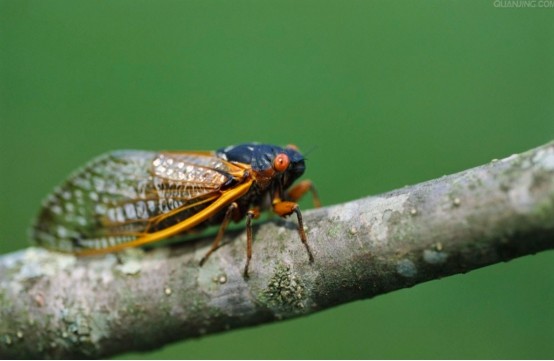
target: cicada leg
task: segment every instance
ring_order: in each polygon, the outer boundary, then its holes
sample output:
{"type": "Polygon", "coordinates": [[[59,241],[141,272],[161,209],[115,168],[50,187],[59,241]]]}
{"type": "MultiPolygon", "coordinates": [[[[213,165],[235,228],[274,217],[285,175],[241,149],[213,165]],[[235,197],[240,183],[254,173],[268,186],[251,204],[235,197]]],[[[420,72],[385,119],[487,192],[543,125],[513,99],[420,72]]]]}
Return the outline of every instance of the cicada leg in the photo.
{"type": "Polygon", "coordinates": [[[233,213],[238,209],[238,204],[234,201],[227,209],[223,220],[221,224],[215,239],[211,246],[209,250],[200,261],[200,266],[202,266],[211,254],[220,246],[221,240],[228,225],[230,221],[233,217],[233,213]]]}
{"type": "Polygon", "coordinates": [[[307,238],[305,232],[301,213],[298,204],[294,202],[286,201],[282,201],[276,200],[273,204],[273,211],[280,216],[283,217],[290,215],[295,212],[298,222],[298,230],[300,238],[306,249],[309,257],[309,261],[313,263],[314,258],[307,242],[307,238]]]}
{"type": "MultiPolygon", "coordinates": [[[[238,208],[237,202],[233,202],[227,209],[223,220],[217,234],[215,239],[207,253],[203,257],[200,262],[200,267],[204,264],[208,258],[215,250],[219,248],[222,239],[225,231],[231,219],[233,219],[234,215],[238,208]]],[[[246,215],[247,246],[247,258],[244,270],[244,277],[248,279],[248,272],[250,261],[252,257],[252,242],[253,238],[252,229],[252,219],[258,218],[260,214],[260,210],[257,208],[248,211],[246,215]]]]}
{"type": "Polygon", "coordinates": [[[296,202],[303,196],[308,192],[312,193],[314,207],[319,208],[321,205],[319,197],[314,185],[311,180],[305,180],[300,182],[292,188],[287,192],[287,199],[293,202],[296,202]]]}
{"type": "Polygon", "coordinates": [[[249,264],[252,257],[252,243],[253,239],[252,230],[252,219],[256,219],[260,216],[260,212],[259,208],[255,208],[248,211],[246,217],[247,217],[246,221],[247,241],[247,258],[244,270],[244,278],[248,278],[248,274],[249,264]]]}

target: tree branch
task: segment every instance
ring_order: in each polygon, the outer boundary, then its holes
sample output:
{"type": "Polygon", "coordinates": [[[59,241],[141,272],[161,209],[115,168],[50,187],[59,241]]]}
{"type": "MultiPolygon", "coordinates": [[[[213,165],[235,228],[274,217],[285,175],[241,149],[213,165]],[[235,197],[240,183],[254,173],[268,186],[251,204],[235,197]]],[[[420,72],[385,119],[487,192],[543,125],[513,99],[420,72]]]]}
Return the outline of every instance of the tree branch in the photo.
{"type": "Polygon", "coordinates": [[[249,280],[242,279],[242,270],[245,260],[245,232],[232,232],[224,239],[227,243],[213,254],[202,268],[197,265],[211,243],[211,238],[148,250],[130,250],[121,254],[82,258],[31,248],[0,257],[0,358],[61,358],[104,357],[122,352],[154,349],[170,342],[227,330],[304,315],[357,299],[367,298],[420,283],[545,250],[554,248],[554,142],[530,151],[459,173],[387,193],[334,206],[304,212],[304,221],[315,262],[311,264],[295,229],[295,220],[267,222],[255,228],[255,240],[249,280]]]}

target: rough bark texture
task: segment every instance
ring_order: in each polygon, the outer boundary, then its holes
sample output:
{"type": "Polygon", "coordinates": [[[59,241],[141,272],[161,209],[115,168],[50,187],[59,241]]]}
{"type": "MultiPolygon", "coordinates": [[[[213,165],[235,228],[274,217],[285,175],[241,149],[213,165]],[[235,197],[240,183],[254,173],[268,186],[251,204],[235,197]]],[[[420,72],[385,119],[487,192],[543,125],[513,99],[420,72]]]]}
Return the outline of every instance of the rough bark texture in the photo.
{"type": "Polygon", "coordinates": [[[357,299],[367,298],[434,279],[471,270],[554,247],[554,143],[456,174],[383,194],[343,204],[305,212],[304,219],[315,262],[310,264],[305,250],[298,238],[294,219],[269,221],[256,228],[250,279],[246,280],[241,276],[245,260],[245,232],[232,232],[226,236],[226,244],[213,254],[202,268],[197,265],[211,243],[211,238],[148,250],[131,250],[121,254],[90,258],[82,258],[31,248],[0,257],[0,358],[58,358],[105,357],[122,352],[153,349],[170,342],[246,326],[304,315],[357,299]]]}

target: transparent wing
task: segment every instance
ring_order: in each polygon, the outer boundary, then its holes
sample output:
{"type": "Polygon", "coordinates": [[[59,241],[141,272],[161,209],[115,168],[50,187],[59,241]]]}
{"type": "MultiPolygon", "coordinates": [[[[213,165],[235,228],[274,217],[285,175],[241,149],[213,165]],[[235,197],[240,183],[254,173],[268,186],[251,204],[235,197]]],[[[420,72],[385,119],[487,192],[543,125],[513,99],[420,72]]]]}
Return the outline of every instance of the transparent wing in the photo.
{"type": "Polygon", "coordinates": [[[164,229],[184,220],[207,207],[220,196],[222,187],[232,182],[234,178],[243,173],[243,169],[207,153],[195,153],[128,151],[119,151],[106,154],[96,159],[74,174],[60,187],[55,190],[45,201],[32,231],[32,239],[41,246],[62,251],[76,252],[85,249],[101,249],[133,241],[139,237],[164,229]]]}

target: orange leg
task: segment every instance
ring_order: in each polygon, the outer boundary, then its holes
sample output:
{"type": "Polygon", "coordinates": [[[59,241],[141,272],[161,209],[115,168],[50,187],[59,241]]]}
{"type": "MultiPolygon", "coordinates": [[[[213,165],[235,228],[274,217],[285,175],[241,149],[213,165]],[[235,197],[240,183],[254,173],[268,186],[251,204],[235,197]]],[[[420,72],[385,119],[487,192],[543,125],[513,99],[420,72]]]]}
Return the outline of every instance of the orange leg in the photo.
{"type": "Polygon", "coordinates": [[[314,207],[319,208],[321,205],[318,194],[313,184],[310,180],[305,180],[300,182],[292,188],[287,192],[287,199],[293,202],[297,201],[305,194],[310,191],[312,192],[313,200],[314,207]]]}
{"type": "Polygon", "coordinates": [[[229,223],[232,218],[234,212],[238,209],[238,205],[234,202],[228,207],[221,225],[214,241],[210,249],[200,261],[200,266],[202,266],[211,254],[220,246],[221,240],[227,227],[229,223]]]}
{"type": "Polygon", "coordinates": [[[273,205],[273,211],[282,217],[290,215],[294,212],[297,216],[298,224],[298,231],[302,242],[307,250],[310,262],[314,262],[314,258],[307,242],[307,238],[304,229],[302,216],[297,203],[286,201],[276,201],[273,205]]]}

